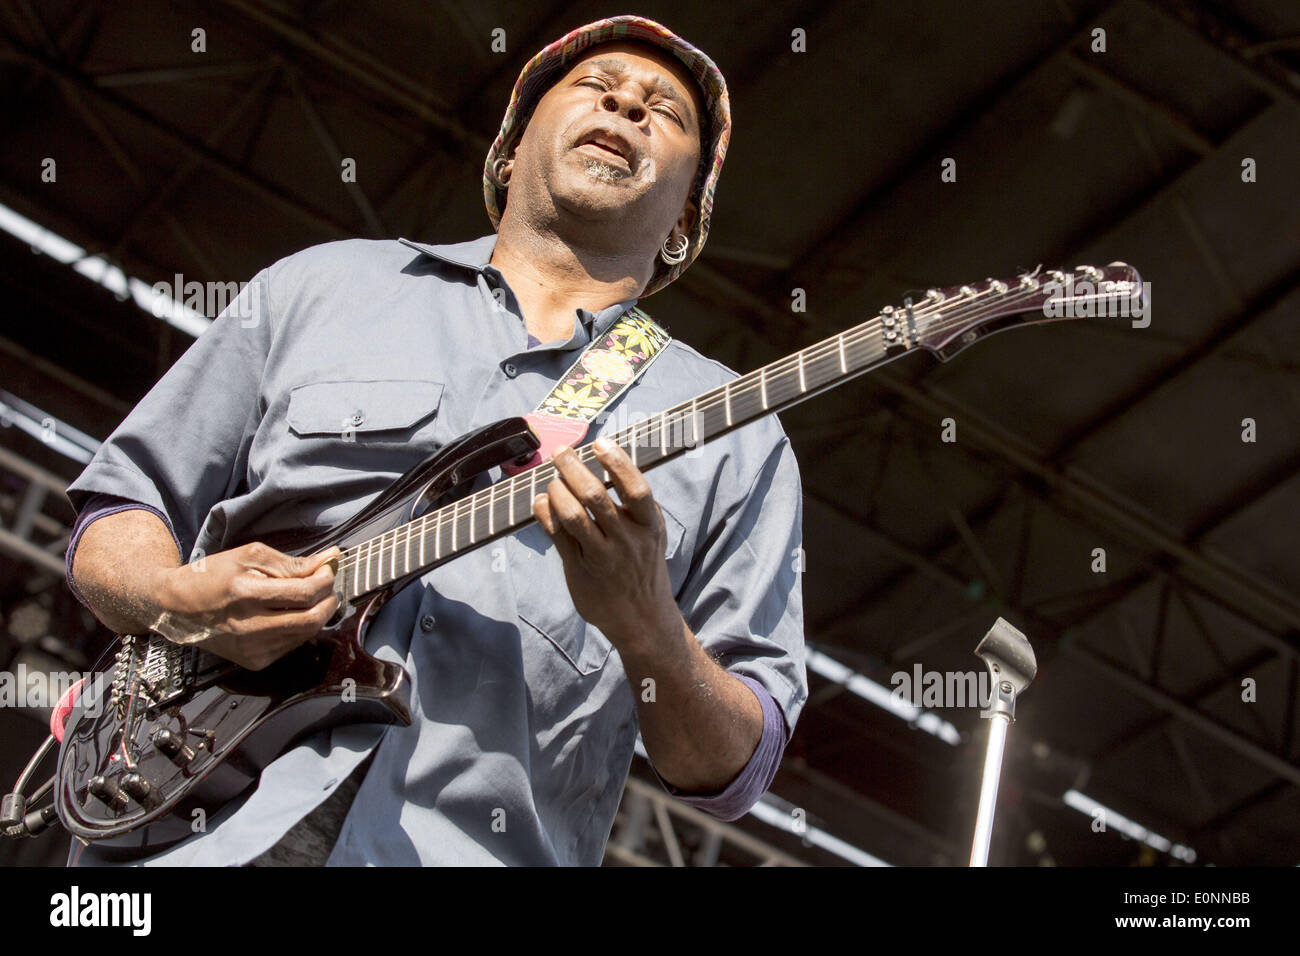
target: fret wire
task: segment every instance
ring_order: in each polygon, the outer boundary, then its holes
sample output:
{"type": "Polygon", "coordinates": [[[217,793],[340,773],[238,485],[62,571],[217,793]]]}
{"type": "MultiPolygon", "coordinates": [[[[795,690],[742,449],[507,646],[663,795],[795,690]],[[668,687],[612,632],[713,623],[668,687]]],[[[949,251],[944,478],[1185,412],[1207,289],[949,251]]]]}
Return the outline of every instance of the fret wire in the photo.
{"type": "Polygon", "coordinates": [[[801,393],[807,390],[806,384],[804,362],[804,352],[801,350],[798,354],[798,365],[800,388],[801,393]]]}
{"type": "Polygon", "coordinates": [[[730,383],[723,385],[725,400],[726,426],[729,427],[732,425],[732,400],[730,383]]]}
{"type": "Polygon", "coordinates": [[[422,517],[420,520],[421,524],[419,536],[419,559],[418,566],[423,569],[426,565],[425,558],[425,553],[426,531],[425,526],[427,519],[422,517]]]}
{"type": "Polygon", "coordinates": [[[844,337],[843,333],[837,336],[838,350],[840,362],[841,373],[846,375],[847,371],[845,352],[844,337]]]}
{"type": "Polygon", "coordinates": [[[451,553],[455,554],[457,550],[458,526],[457,520],[458,516],[458,512],[461,500],[457,500],[453,506],[451,520],[452,532],[451,553]]]}
{"type": "Polygon", "coordinates": [[[396,580],[396,561],[397,541],[400,534],[400,528],[394,531],[394,536],[390,552],[390,580],[396,580]]]}
{"type": "Polygon", "coordinates": [[[660,447],[661,455],[667,457],[667,430],[666,426],[667,422],[666,416],[666,412],[661,412],[658,417],[659,418],[660,438],[660,447]]]}
{"type": "Polygon", "coordinates": [[[435,561],[441,560],[441,528],[442,524],[441,515],[441,509],[434,513],[435,527],[435,561]]]}
{"type": "Polygon", "coordinates": [[[760,391],[762,408],[766,409],[768,405],[766,381],[766,365],[760,369],[760,391]]]}

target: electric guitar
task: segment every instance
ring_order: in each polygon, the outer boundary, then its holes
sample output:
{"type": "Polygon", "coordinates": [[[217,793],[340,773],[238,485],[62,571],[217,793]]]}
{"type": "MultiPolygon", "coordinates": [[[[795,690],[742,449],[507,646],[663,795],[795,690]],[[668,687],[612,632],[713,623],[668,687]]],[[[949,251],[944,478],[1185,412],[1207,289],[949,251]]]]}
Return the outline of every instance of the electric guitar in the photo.
{"type": "MultiPolygon", "coordinates": [[[[549,460],[472,493],[468,489],[478,474],[496,465],[526,462],[541,443],[524,419],[510,417],[460,437],[402,476],[356,515],[332,528],[268,543],[292,554],[311,555],[337,544],[343,551],[334,574],[340,609],[316,638],[259,672],[247,671],[194,645],[179,645],[155,634],[121,636],[99,662],[100,694],[73,711],[65,727],[54,788],[58,818],[73,835],[120,859],[151,855],[191,835],[195,809],[210,814],[254,784],[260,772],[295,741],[319,729],[353,722],[411,722],[408,676],[400,666],[373,658],[363,648],[368,625],[391,596],[433,568],[532,522],[531,501],[556,474],[549,460]]],[[[855,326],[608,436],[644,471],[770,413],[779,412],[920,347],[947,361],[976,340],[1007,328],[1080,316],[1145,315],[1144,286],[1135,268],[1116,262],[1102,269],[1089,266],[928,291],[855,326]]],[[[588,446],[576,448],[579,459],[609,486],[609,477],[588,446]]]]}

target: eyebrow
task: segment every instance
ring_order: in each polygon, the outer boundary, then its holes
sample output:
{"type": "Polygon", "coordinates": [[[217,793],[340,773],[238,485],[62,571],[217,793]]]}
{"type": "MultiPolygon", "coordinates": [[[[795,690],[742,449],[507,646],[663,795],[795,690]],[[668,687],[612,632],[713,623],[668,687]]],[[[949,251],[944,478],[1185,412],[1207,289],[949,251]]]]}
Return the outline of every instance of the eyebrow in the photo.
{"type": "MultiPolygon", "coordinates": [[[[682,94],[678,92],[677,88],[663,76],[656,74],[655,78],[650,87],[650,92],[673,102],[687,111],[692,119],[698,124],[698,118],[693,107],[682,94]]],[[[607,57],[591,61],[589,65],[613,77],[620,77],[628,73],[628,68],[622,60],[607,57]]]]}

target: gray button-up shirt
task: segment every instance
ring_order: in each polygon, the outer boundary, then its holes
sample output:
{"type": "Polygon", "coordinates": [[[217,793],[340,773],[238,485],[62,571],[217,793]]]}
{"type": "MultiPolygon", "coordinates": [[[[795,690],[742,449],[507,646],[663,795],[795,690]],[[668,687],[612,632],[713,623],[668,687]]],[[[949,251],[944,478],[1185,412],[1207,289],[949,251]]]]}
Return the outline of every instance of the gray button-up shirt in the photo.
{"type": "MultiPolygon", "coordinates": [[[[530,349],[520,307],[500,272],[489,264],[496,236],[453,245],[351,240],[309,248],[261,271],[111,435],[67,494],[78,509],[93,492],[113,494],[151,505],[167,516],[188,560],[236,546],[275,529],[331,526],[353,514],[403,472],[465,432],[534,409],[589,341],[612,325],[632,301],[592,313],[578,308],[571,338],[530,349]]],[[[329,864],[600,864],[638,737],[634,693],[610,641],[576,614],[559,555],[536,522],[435,569],[397,594],[374,619],[365,645],[372,654],[403,665],[411,677],[413,723],[409,726],[357,725],[319,732],[269,764],[254,790],[210,816],[204,831],[144,862],[151,864],[239,865],[260,854],[327,797],[369,753],[375,755],[329,859],[329,864]]],[[[666,557],[676,600],[701,645],[731,673],[751,677],[771,693],[791,732],[806,697],[801,586],[801,484],[795,456],[777,418],[771,415],[645,473],[669,530],[666,557]]],[[[634,385],[594,422],[584,441],[607,434],[737,377],[735,372],[674,339],[634,385]]],[[[94,849],[75,845],[70,859],[82,865],[101,862],[94,849]]],[[[475,489],[503,477],[494,469],[481,476],[475,489]]]]}

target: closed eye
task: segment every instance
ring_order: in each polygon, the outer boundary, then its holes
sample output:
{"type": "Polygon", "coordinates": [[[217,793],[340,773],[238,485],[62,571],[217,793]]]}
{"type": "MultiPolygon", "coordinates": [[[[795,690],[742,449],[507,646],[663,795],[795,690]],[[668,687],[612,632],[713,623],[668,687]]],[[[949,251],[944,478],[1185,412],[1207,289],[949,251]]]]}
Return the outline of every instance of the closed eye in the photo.
{"type": "Polygon", "coordinates": [[[667,116],[684,129],[684,123],[678,115],[676,111],[666,106],[658,106],[653,108],[662,114],[667,116]]]}

